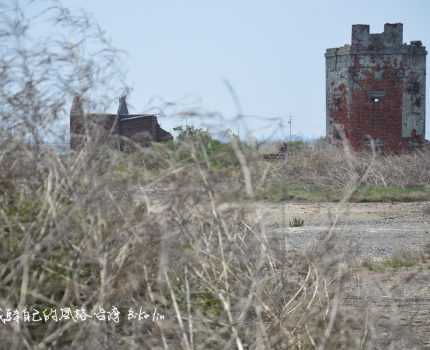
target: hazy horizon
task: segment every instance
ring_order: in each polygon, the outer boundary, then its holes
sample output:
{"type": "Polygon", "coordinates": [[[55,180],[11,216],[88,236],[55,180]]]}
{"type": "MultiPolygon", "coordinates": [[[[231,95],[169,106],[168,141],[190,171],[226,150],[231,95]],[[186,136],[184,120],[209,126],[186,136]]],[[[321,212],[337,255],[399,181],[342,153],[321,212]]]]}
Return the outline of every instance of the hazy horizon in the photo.
{"type": "MultiPolygon", "coordinates": [[[[426,47],[430,47],[430,32],[428,22],[430,4],[423,0],[416,0],[408,3],[387,1],[374,2],[367,0],[346,4],[338,0],[327,3],[307,1],[288,3],[281,1],[270,1],[262,3],[239,1],[233,3],[222,0],[211,4],[194,1],[143,1],[129,0],[120,2],[90,1],[77,0],[64,2],[73,9],[83,9],[91,14],[111,39],[114,46],[127,52],[126,65],[128,72],[128,83],[134,88],[128,98],[131,113],[144,112],[150,108],[152,100],[160,100],[178,102],[185,107],[208,110],[221,114],[226,118],[231,118],[237,114],[237,109],[227,84],[235,90],[243,114],[274,119],[271,121],[252,118],[230,126],[235,130],[255,130],[255,136],[274,134],[279,139],[289,135],[288,118],[292,116],[292,133],[306,138],[313,138],[325,135],[325,49],[350,44],[352,24],[369,24],[373,33],[383,32],[384,23],[402,22],[404,26],[404,41],[421,40],[426,47]],[[282,121],[283,127],[279,125],[278,119],[282,121]]],[[[163,127],[171,131],[173,127],[184,123],[200,125],[191,119],[176,120],[161,120],[163,127]]],[[[429,104],[429,84],[427,80],[427,111],[429,104]]],[[[430,137],[429,128],[425,136],[430,137]]]]}

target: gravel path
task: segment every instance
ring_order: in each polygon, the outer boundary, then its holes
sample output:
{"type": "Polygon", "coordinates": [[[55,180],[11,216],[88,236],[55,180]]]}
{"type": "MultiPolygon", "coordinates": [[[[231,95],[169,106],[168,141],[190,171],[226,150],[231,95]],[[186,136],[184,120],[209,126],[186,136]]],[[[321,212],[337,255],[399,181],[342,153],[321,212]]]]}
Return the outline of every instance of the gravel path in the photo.
{"type": "MultiPolygon", "coordinates": [[[[353,224],[340,225],[332,230],[336,238],[336,244],[355,257],[360,259],[388,257],[401,252],[414,252],[423,250],[430,242],[430,227],[423,223],[414,224],[410,223],[400,223],[394,222],[389,224],[385,223],[353,224]]],[[[329,226],[305,226],[307,227],[287,228],[282,228],[274,229],[269,235],[275,239],[285,239],[288,247],[298,249],[304,249],[309,248],[328,235],[329,226]]]]}
{"type": "MultiPolygon", "coordinates": [[[[334,203],[305,204],[301,203],[289,203],[281,205],[259,203],[254,204],[261,216],[265,220],[268,234],[274,244],[285,244],[291,249],[310,249],[326,236],[334,217],[339,213],[337,224],[333,230],[337,252],[344,252],[351,261],[370,260],[381,260],[400,253],[413,253],[424,250],[430,253],[430,202],[419,203],[379,203],[351,204],[346,208],[340,208],[334,203]],[[305,222],[304,227],[289,227],[289,221],[295,217],[303,218],[305,222]]],[[[387,269],[383,271],[369,271],[359,265],[353,279],[346,287],[342,308],[368,316],[373,334],[377,341],[372,349],[430,349],[430,262],[416,266],[387,269]]],[[[357,336],[362,336],[358,331],[357,336]]]]}
{"type": "Polygon", "coordinates": [[[414,252],[424,250],[430,243],[430,202],[421,202],[419,203],[356,203],[348,204],[348,207],[339,207],[334,203],[289,203],[281,205],[258,203],[254,205],[266,222],[269,235],[275,241],[280,240],[286,242],[287,246],[293,249],[303,249],[310,248],[322,238],[326,236],[337,213],[337,224],[332,231],[336,238],[336,244],[354,257],[361,259],[372,258],[384,258],[400,252],[414,252]],[[304,219],[304,227],[289,227],[289,222],[295,217],[304,219]]]}

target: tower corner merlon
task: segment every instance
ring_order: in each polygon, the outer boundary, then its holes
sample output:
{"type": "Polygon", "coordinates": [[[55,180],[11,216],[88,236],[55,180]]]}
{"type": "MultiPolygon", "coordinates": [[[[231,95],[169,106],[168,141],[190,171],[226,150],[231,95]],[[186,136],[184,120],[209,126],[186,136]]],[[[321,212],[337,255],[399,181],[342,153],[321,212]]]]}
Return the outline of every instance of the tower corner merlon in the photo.
{"type": "Polygon", "coordinates": [[[370,29],[370,25],[358,24],[354,24],[356,25],[352,25],[351,46],[354,48],[367,48],[369,44],[370,29]]]}
{"type": "Polygon", "coordinates": [[[403,24],[401,23],[385,23],[384,26],[384,30],[383,34],[384,40],[384,46],[389,47],[394,47],[398,48],[402,46],[403,42],[403,24]]]}

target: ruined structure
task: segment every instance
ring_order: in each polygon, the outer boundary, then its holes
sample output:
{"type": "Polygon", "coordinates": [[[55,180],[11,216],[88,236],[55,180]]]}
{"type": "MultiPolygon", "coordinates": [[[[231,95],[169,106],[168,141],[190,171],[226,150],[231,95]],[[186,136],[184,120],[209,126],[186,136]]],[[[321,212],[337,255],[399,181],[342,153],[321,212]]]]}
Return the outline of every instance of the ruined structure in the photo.
{"type": "Polygon", "coordinates": [[[388,152],[400,152],[421,146],[425,141],[425,104],[426,50],[420,41],[413,41],[409,44],[403,44],[403,27],[402,23],[390,24],[386,23],[383,33],[369,34],[369,25],[352,25],[352,44],[326,50],[326,125],[327,139],[332,143],[341,142],[342,134],[346,137],[354,149],[359,150],[365,148],[373,141],[376,148],[388,152]]]}
{"type": "Polygon", "coordinates": [[[161,128],[157,120],[157,116],[152,114],[129,114],[125,97],[120,97],[118,112],[115,114],[93,113],[84,113],[82,99],[78,96],[74,98],[70,114],[70,143],[71,149],[78,149],[87,138],[99,142],[106,142],[122,150],[130,147],[134,142],[142,146],[147,146],[152,142],[161,142],[173,139],[172,135],[161,128]]]}
{"type": "Polygon", "coordinates": [[[288,156],[288,144],[287,142],[283,142],[279,147],[277,153],[274,153],[264,154],[263,157],[264,160],[273,161],[283,160],[287,160],[288,156]]]}

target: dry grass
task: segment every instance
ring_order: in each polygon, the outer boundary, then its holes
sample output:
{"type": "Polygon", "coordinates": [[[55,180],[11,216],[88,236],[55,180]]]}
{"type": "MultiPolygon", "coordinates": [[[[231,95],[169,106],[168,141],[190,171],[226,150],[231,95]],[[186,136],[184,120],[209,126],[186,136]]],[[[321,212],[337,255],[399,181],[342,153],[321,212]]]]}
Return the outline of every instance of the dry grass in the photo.
{"type": "Polygon", "coordinates": [[[287,163],[271,164],[266,180],[258,190],[258,198],[275,201],[293,200],[314,201],[338,201],[343,198],[345,189],[351,181],[361,179],[359,183],[349,200],[357,202],[412,201],[430,201],[430,150],[425,150],[399,155],[378,155],[372,160],[373,155],[369,153],[362,153],[358,154],[346,152],[339,148],[335,148],[329,145],[321,144],[317,147],[312,145],[306,145],[303,149],[290,153],[287,163]]]}
{"type": "MultiPolygon", "coordinates": [[[[244,192],[243,198],[252,196],[255,183],[261,183],[266,170],[258,168],[259,162],[247,163],[252,158],[239,143],[234,150],[242,153],[241,167],[227,179],[206,160],[199,160],[194,153],[201,145],[188,143],[193,161],[179,162],[175,153],[179,149],[161,145],[148,150],[131,154],[121,154],[109,148],[91,144],[78,152],[59,155],[48,150],[37,150],[9,138],[1,144],[0,179],[2,195],[0,204],[1,260],[0,308],[9,309],[84,308],[90,313],[116,306],[123,315],[120,323],[89,320],[83,322],[7,323],[0,328],[5,344],[13,348],[95,348],[256,349],[312,349],[359,348],[361,343],[372,344],[372,338],[363,339],[355,335],[365,332],[360,314],[343,314],[341,307],[343,286],[348,279],[347,262],[336,252],[333,235],[329,232],[316,251],[307,254],[288,251],[282,246],[272,245],[257,208],[253,213],[239,205],[232,209],[228,205],[231,201],[230,184],[237,183],[237,193],[244,192]],[[128,309],[142,307],[148,310],[156,309],[167,316],[165,321],[127,321],[128,309]]],[[[359,183],[362,174],[354,173],[346,187],[359,183]]]]}
{"type": "Polygon", "coordinates": [[[0,268],[0,330],[1,348],[14,349],[310,349],[360,349],[373,347],[376,339],[369,331],[374,325],[361,313],[344,312],[342,306],[344,287],[350,276],[345,254],[337,250],[333,230],[340,217],[333,217],[333,224],[316,249],[308,253],[288,251],[284,242],[273,243],[257,208],[251,210],[240,201],[257,199],[272,187],[317,186],[328,192],[335,191],[342,206],[363,185],[408,187],[429,185],[430,163],[426,153],[386,158],[352,154],[346,150],[298,148],[290,156],[287,164],[264,162],[260,152],[233,137],[228,145],[202,144],[198,138],[171,145],[158,145],[129,154],[121,153],[91,139],[81,151],[58,154],[43,142],[43,135],[55,121],[67,119],[66,109],[73,95],[96,96],[89,103],[92,110],[105,110],[112,100],[104,92],[118,93],[111,86],[115,82],[116,52],[87,17],[75,17],[56,1],[49,1],[39,16],[27,16],[18,2],[0,8],[2,40],[0,63],[0,268]],[[92,314],[115,307],[121,314],[120,322],[91,318],[84,321],[6,322],[6,310],[48,311],[65,307],[92,314]],[[53,14],[53,29],[47,39],[34,40],[31,20],[39,20],[45,14],[53,14]],[[166,316],[165,320],[127,320],[128,309],[154,311],[166,316]],[[231,201],[240,202],[232,208],[231,201]]]}

